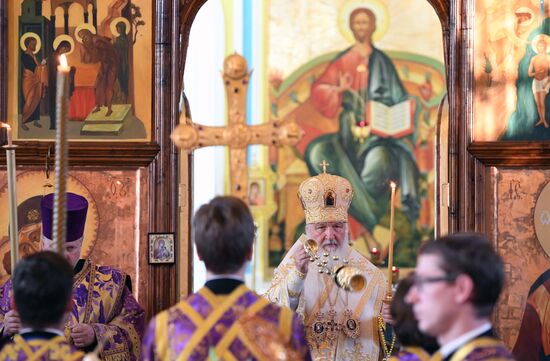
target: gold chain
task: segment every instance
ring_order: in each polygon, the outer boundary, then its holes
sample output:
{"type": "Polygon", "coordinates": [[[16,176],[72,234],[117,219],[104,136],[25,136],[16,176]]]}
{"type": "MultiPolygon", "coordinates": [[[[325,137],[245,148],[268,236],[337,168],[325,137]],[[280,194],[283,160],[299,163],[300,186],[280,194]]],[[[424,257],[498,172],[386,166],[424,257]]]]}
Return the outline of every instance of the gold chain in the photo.
{"type": "Polygon", "coordinates": [[[388,345],[387,345],[384,333],[385,327],[383,319],[381,315],[378,315],[378,328],[380,336],[381,342],[385,356],[383,357],[383,361],[388,361],[393,351],[396,339],[396,335],[394,331],[393,333],[392,340],[389,348],[388,350],[388,345]]]}

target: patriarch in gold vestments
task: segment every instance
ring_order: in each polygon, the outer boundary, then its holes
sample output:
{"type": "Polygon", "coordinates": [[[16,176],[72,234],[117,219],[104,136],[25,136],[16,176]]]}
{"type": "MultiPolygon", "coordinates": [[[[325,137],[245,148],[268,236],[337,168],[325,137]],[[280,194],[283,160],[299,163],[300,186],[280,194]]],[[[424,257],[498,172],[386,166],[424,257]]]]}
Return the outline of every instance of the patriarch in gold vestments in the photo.
{"type": "Polygon", "coordinates": [[[353,195],[353,189],[349,181],[341,177],[325,173],[327,163],[323,162],[323,173],[305,180],[300,186],[298,194],[304,209],[306,225],[306,234],[295,243],[276,270],[271,286],[266,295],[273,303],[292,308],[303,318],[306,329],[307,339],[314,360],[335,360],[342,361],[369,360],[373,361],[378,360],[380,351],[377,318],[381,311],[386,281],[383,273],[363,256],[348,245],[348,211],[353,195]],[[363,288],[356,292],[345,291],[336,284],[326,271],[332,269],[340,264],[347,265],[359,270],[366,282],[363,288]],[[304,248],[305,240],[313,240],[315,250],[304,248]]]}

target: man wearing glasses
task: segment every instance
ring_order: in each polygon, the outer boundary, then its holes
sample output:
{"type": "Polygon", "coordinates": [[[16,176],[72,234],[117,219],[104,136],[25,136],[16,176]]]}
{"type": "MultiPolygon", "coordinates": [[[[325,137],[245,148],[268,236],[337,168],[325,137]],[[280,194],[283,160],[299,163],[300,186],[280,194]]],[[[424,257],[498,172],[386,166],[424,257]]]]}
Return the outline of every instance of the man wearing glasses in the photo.
{"type": "Polygon", "coordinates": [[[419,329],[427,334],[436,337],[441,348],[434,357],[435,360],[453,361],[466,360],[470,361],[487,360],[513,360],[512,356],[501,341],[496,336],[492,328],[490,317],[501,291],[504,281],[504,273],[502,260],[485,237],[479,234],[457,233],[426,243],[420,247],[413,284],[406,297],[407,302],[412,303],[415,316],[418,321],[419,329]]]}

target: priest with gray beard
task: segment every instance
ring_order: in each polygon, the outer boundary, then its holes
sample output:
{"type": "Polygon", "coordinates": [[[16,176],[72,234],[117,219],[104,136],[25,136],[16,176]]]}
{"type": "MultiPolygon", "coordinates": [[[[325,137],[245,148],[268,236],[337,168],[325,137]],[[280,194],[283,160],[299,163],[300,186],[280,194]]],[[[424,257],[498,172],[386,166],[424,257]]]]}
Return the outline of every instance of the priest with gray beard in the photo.
{"type": "Polygon", "coordinates": [[[381,313],[386,281],[383,273],[363,256],[348,245],[348,210],[353,197],[353,190],[349,181],[341,177],[326,173],[326,163],[324,163],[324,172],[319,175],[309,178],[300,185],[298,194],[304,210],[306,223],[305,234],[297,240],[275,271],[274,278],[270,287],[265,296],[271,301],[279,305],[287,306],[296,311],[303,319],[306,330],[306,336],[314,360],[379,360],[380,346],[378,327],[378,317],[381,313]],[[360,291],[350,292],[338,287],[329,274],[320,271],[332,270],[337,265],[347,265],[357,268],[365,278],[366,284],[360,291]],[[315,240],[317,250],[312,253],[303,246],[307,240],[315,240]]]}

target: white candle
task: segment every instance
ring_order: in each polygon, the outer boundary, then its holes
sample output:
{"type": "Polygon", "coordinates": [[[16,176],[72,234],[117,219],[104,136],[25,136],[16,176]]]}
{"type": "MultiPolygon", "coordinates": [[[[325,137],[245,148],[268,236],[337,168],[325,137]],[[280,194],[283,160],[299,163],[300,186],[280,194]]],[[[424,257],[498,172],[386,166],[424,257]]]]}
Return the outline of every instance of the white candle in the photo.
{"type": "Polygon", "coordinates": [[[55,169],[54,202],[53,233],[53,238],[56,243],[57,251],[61,254],[63,251],[63,247],[66,237],[66,183],[68,164],[67,124],[68,100],[68,80],[70,69],[65,54],[60,55],[60,63],[57,69],[57,84],[56,105],[57,103],[56,136],[55,169]]]}
{"type": "Polygon", "coordinates": [[[11,147],[13,144],[12,133],[11,128],[6,122],[5,124],[4,122],[3,127],[5,127],[7,131],[7,137],[8,147],[11,147]]]}
{"type": "Polygon", "coordinates": [[[15,267],[19,257],[18,246],[19,246],[18,239],[18,230],[16,184],[16,163],[15,150],[16,146],[13,145],[11,127],[5,123],[1,125],[7,129],[7,138],[8,144],[4,147],[6,151],[6,155],[8,182],[9,222],[10,259],[11,263],[11,274],[13,275],[15,267]]]}

